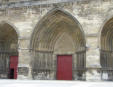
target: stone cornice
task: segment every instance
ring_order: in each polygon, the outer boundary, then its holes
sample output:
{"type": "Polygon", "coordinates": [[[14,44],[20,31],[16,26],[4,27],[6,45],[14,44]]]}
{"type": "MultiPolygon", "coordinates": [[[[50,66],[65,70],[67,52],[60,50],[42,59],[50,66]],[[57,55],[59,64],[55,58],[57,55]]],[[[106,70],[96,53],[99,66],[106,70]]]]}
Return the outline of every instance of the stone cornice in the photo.
{"type": "Polygon", "coordinates": [[[2,4],[4,3],[0,3],[0,9],[12,8],[19,7],[24,7],[29,6],[27,7],[34,6],[42,5],[51,4],[60,3],[69,2],[80,1],[82,0],[49,0],[45,1],[27,1],[13,2],[9,2],[2,4]]]}

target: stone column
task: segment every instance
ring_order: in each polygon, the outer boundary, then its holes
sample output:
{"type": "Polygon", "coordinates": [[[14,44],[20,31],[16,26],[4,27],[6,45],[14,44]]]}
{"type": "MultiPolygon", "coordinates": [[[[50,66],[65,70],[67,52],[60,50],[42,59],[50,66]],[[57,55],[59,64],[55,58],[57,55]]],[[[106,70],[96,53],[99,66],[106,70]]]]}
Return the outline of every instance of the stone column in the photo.
{"type": "Polygon", "coordinates": [[[75,70],[77,66],[77,56],[76,52],[73,56],[73,70],[74,68],[73,75],[73,79],[76,80],[77,80],[78,76],[77,75],[77,71],[75,70]]]}
{"type": "Polygon", "coordinates": [[[30,54],[30,51],[28,47],[29,40],[21,39],[19,41],[19,56],[18,69],[18,79],[32,79],[32,78],[31,69],[32,71],[31,64],[31,58],[32,58],[30,54]]]}
{"type": "MultiPolygon", "coordinates": [[[[26,20],[22,21],[17,21],[19,22],[14,21],[14,25],[17,27],[19,35],[18,36],[19,40],[18,38],[18,49],[19,55],[18,72],[17,71],[18,74],[17,79],[32,79],[31,69],[32,71],[31,65],[31,61],[32,57],[30,53],[30,39],[32,32],[33,27],[32,26],[32,22],[29,20],[26,20]]],[[[27,15],[29,14],[25,14],[25,16],[27,15]]],[[[25,19],[24,17],[23,19],[25,19]]]]}
{"type": "Polygon", "coordinates": [[[100,52],[98,46],[98,38],[95,36],[90,37],[92,36],[88,37],[87,38],[87,44],[86,59],[86,66],[87,70],[86,75],[86,80],[97,80],[95,81],[100,80],[101,76],[99,72],[98,71],[100,68],[100,52]]]}

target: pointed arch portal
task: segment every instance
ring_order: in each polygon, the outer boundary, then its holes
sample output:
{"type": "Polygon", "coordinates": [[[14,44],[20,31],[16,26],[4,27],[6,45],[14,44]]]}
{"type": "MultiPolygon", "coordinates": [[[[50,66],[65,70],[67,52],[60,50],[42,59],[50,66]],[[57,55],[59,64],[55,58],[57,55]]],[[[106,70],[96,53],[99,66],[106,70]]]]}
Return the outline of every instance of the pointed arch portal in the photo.
{"type": "Polygon", "coordinates": [[[84,80],[85,78],[85,74],[86,50],[85,43],[86,45],[84,33],[78,21],[68,13],[64,11],[58,9],[54,9],[45,15],[39,22],[35,28],[32,35],[31,42],[31,46],[33,57],[34,58],[32,64],[33,72],[32,72],[34,80],[35,79],[51,79],[68,80],[84,80]],[[69,70],[66,68],[68,64],[70,64],[69,66],[70,66],[69,70]],[[66,61],[71,61],[69,62],[71,63],[67,62],[67,64],[66,65],[66,61]],[[63,74],[62,75],[60,70],[62,70],[63,74]],[[72,79],[68,79],[68,77],[70,78],[72,79]],[[60,77],[60,78],[58,77],[59,75],[60,77]],[[60,64],[62,65],[57,65],[60,64]],[[63,68],[60,67],[62,66],[63,68]],[[65,71],[64,69],[65,67],[65,71]],[[70,70],[72,71],[69,71],[70,70]],[[71,74],[73,75],[70,75],[71,74]]]}
{"type": "Polygon", "coordinates": [[[13,27],[9,24],[4,22],[1,22],[0,25],[0,78],[3,79],[16,79],[17,77],[17,71],[18,57],[17,45],[18,41],[18,37],[17,33],[13,27]]]}
{"type": "Polygon", "coordinates": [[[101,42],[100,47],[100,61],[102,68],[102,79],[105,80],[113,80],[113,18],[112,18],[108,21],[107,22],[104,26],[101,32],[101,35],[100,42],[101,40],[100,44],[101,42]],[[104,76],[106,73],[107,78],[104,78],[104,76]]]}

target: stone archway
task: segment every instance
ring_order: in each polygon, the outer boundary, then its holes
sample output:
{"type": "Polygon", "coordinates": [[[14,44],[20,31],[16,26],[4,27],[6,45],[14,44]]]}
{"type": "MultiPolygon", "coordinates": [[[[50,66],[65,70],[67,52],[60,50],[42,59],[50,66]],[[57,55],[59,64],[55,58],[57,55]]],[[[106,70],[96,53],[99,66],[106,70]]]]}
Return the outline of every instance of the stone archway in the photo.
{"type": "Polygon", "coordinates": [[[111,18],[111,19],[107,21],[103,27],[102,32],[101,30],[100,44],[100,61],[102,69],[102,79],[105,80],[113,80],[113,18],[111,18]]]}
{"type": "Polygon", "coordinates": [[[18,37],[17,33],[13,27],[9,24],[3,21],[3,22],[0,23],[0,78],[3,79],[16,79],[17,77],[17,72],[18,56],[18,45],[17,47],[18,43],[18,37]]]}
{"type": "Polygon", "coordinates": [[[86,52],[86,50],[85,43],[86,45],[84,33],[78,21],[68,13],[62,10],[58,9],[55,9],[47,13],[39,22],[35,28],[32,35],[31,42],[31,46],[33,57],[32,65],[33,70],[32,74],[34,79],[57,79],[57,58],[58,55],[71,55],[72,57],[72,78],[74,80],[84,80],[85,78],[86,52]]]}

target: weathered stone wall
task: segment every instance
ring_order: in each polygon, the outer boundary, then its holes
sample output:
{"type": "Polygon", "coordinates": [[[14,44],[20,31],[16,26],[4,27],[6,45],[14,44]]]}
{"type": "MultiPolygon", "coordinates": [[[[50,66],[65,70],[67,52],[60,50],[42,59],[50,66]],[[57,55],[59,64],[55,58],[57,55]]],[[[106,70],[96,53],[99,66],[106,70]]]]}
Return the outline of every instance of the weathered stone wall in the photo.
{"type": "MultiPolygon", "coordinates": [[[[81,1],[77,0],[78,1],[64,3],[52,4],[43,5],[27,7],[15,8],[9,8],[0,11],[0,18],[1,22],[4,21],[11,24],[18,32],[18,42],[19,60],[19,64],[18,66],[20,69],[18,73],[18,79],[32,79],[31,72],[32,69],[31,64],[32,57],[30,51],[30,41],[32,33],[36,25],[47,12],[54,8],[58,8],[66,11],[76,18],[81,25],[83,30],[85,34],[87,51],[86,52],[86,64],[87,68],[100,68],[100,55],[99,51],[100,43],[99,39],[100,37],[100,33],[105,22],[113,16],[113,0],[80,0],[81,1]],[[27,75],[24,75],[25,74],[27,75]]],[[[88,71],[87,72],[86,74],[87,80],[96,79],[100,80],[100,76],[97,71],[96,69],[88,71]],[[96,78],[97,77],[99,78],[96,78]]]]}

